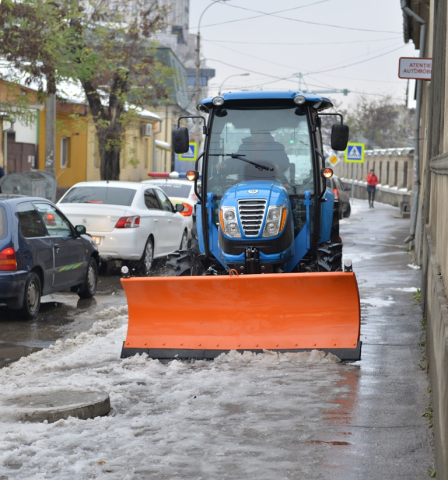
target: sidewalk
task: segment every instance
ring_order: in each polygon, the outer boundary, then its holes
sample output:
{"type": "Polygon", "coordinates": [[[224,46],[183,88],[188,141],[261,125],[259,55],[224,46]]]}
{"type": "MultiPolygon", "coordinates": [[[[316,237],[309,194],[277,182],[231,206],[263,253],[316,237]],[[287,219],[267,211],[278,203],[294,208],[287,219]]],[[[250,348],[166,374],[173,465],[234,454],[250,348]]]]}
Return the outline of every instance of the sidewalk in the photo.
{"type": "Polygon", "coordinates": [[[43,388],[102,390],[109,394],[113,411],[107,416],[88,420],[69,419],[50,424],[16,422],[13,411],[0,410],[0,479],[140,479],[308,479],[424,479],[432,465],[428,420],[421,416],[429,406],[426,373],[418,367],[422,354],[419,345],[421,333],[421,313],[412,296],[419,287],[420,272],[408,265],[411,259],[403,243],[409,228],[409,220],[399,219],[398,209],[380,204],[370,211],[366,202],[355,200],[351,217],[340,222],[346,257],[352,259],[359,283],[362,308],[362,360],[353,364],[340,364],[316,351],[293,361],[285,356],[265,354],[259,356],[230,354],[211,362],[184,363],[176,361],[165,364],[142,357],[119,359],[121,345],[126,333],[126,307],[110,308],[97,314],[98,320],[89,331],[25,358],[0,371],[0,397],[10,392],[32,395],[43,388]]]}

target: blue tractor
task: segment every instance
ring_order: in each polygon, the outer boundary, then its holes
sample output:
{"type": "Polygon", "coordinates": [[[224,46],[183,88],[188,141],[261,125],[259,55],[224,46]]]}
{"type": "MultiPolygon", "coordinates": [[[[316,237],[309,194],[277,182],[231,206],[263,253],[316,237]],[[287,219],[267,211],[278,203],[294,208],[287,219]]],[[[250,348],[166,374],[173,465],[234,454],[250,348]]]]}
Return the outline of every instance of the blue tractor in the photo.
{"type": "Polygon", "coordinates": [[[339,215],[333,192],[326,184],[333,172],[325,166],[321,130],[321,115],[339,115],[340,121],[332,126],[331,145],[334,150],[346,150],[349,132],[339,114],[323,113],[333,104],[326,98],[289,91],[230,93],[202,100],[197,107],[203,115],[181,117],[173,133],[173,149],[178,155],[189,151],[190,132],[179,124],[182,119],[193,118],[202,122],[205,136],[204,151],[197,161],[195,170],[187,172],[187,178],[194,181],[197,198],[196,221],[191,248],[171,254],[167,264],[168,276],[122,279],[129,306],[128,334],[123,346],[122,357],[144,352],[152,358],[210,359],[230,350],[260,352],[267,349],[283,353],[317,349],[332,353],[345,360],[359,360],[361,355],[359,294],[356,279],[348,260],[342,269],[342,242],[339,236],[339,215]],[[202,173],[200,189],[198,181],[202,173]]]}
{"type": "MultiPolygon", "coordinates": [[[[203,116],[205,139],[204,152],[195,164],[202,164],[202,177],[201,194],[196,190],[199,201],[196,210],[196,228],[194,232],[197,242],[190,251],[178,252],[170,257],[168,265],[171,275],[219,275],[235,269],[239,274],[342,271],[342,244],[339,237],[339,221],[333,191],[326,187],[326,180],[332,176],[332,170],[325,167],[321,131],[321,115],[335,115],[322,112],[333,106],[329,99],[298,92],[246,92],[230,93],[200,101],[198,110],[208,115],[208,121],[203,116]]],[[[331,142],[333,150],[345,150],[348,139],[348,126],[342,125],[342,121],[332,126],[331,142]]],[[[173,145],[176,153],[185,152],[189,144],[189,131],[181,127],[173,131],[173,145]]],[[[198,170],[189,174],[198,181],[198,170]]]]}

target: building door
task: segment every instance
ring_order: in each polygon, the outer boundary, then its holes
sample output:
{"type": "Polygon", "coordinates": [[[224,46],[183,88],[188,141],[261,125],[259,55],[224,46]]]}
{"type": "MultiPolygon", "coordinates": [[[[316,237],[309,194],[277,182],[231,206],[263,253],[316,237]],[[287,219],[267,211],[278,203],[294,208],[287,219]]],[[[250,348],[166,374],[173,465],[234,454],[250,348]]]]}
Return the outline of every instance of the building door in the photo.
{"type": "Polygon", "coordinates": [[[36,145],[32,144],[8,141],[7,148],[7,159],[8,163],[7,168],[7,173],[17,172],[16,173],[29,171],[38,168],[36,156],[36,145]]]}

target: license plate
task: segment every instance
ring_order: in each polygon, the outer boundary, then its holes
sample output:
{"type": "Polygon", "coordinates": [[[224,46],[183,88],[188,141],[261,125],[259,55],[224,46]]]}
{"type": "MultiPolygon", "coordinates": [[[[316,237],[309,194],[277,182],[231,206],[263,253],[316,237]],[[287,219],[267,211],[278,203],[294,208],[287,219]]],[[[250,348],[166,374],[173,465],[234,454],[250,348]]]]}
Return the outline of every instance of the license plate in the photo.
{"type": "Polygon", "coordinates": [[[99,245],[101,242],[101,237],[96,236],[92,236],[92,238],[97,245],[99,245]]]}

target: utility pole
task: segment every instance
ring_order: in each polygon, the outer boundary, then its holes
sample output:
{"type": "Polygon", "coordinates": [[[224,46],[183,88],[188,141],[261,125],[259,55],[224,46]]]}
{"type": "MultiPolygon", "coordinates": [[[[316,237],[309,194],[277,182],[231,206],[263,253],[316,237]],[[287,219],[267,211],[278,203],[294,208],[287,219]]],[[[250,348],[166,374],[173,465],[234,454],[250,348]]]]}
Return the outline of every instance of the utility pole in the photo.
{"type": "Polygon", "coordinates": [[[55,157],[56,139],[55,131],[56,111],[56,94],[48,94],[46,102],[45,143],[45,171],[46,171],[54,175],[56,174],[55,161],[56,155],[55,157]]]}

